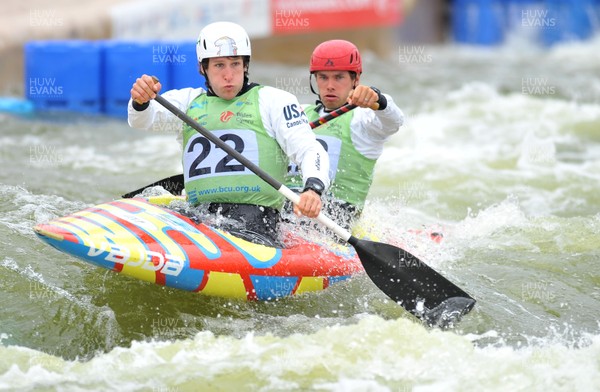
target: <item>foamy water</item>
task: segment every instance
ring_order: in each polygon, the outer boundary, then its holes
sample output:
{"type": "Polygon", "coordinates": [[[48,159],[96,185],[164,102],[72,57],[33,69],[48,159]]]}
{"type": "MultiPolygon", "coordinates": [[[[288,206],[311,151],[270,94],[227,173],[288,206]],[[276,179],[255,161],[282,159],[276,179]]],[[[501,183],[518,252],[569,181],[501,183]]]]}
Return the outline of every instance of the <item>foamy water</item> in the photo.
{"type": "MultiPolygon", "coordinates": [[[[179,171],[179,150],[173,135],[165,131],[147,133],[131,130],[123,121],[103,119],[19,119],[2,115],[0,193],[0,292],[0,390],[91,390],[182,391],[246,390],[267,391],[311,390],[322,391],[594,391],[600,388],[600,278],[597,266],[600,238],[600,41],[541,50],[517,42],[496,50],[451,47],[425,47],[422,62],[399,62],[395,53],[384,61],[367,54],[364,81],[392,94],[407,115],[405,127],[389,141],[379,163],[363,222],[384,239],[400,242],[477,299],[476,308],[452,331],[429,330],[389,300],[364,276],[333,286],[324,292],[270,303],[241,303],[167,289],[105,271],[58,252],[36,239],[32,226],[105,201],[179,171]],[[444,233],[444,240],[438,245],[412,230],[434,228],[444,233]]],[[[257,81],[294,90],[306,76],[306,69],[253,63],[250,72],[257,81]]],[[[297,90],[303,103],[311,100],[308,90],[297,90]]]]}

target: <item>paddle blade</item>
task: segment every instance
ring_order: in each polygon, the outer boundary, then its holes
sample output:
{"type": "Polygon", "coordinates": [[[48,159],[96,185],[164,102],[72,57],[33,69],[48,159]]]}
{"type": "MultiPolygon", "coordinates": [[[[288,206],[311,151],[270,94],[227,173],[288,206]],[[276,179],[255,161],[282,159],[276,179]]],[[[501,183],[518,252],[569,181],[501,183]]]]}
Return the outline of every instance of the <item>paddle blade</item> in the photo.
{"type": "Polygon", "coordinates": [[[369,277],[383,292],[410,312],[422,319],[432,326],[446,327],[459,320],[462,316],[470,311],[475,304],[475,300],[462,290],[412,254],[395,246],[351,237],[348,242],[353,245],[369,277]]]}
{"type": "Polygon", "coordinates": [[[155,182],[138,189],[130,192],[126,194],[122,195],[122,198],[132,198],[141,193],[146,189],[155,186],[161,186],[167,191],[174,195],[180,195],[184,187],[184,179],[183,174],[178,174],[155,182]]]}

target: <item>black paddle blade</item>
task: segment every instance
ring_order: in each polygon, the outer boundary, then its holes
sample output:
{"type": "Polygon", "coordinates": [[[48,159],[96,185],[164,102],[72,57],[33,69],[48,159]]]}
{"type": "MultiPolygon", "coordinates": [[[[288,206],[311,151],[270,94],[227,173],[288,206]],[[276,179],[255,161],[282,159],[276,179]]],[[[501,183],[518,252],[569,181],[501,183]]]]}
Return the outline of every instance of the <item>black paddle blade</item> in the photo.
{"type": "Polygon", "coordinates": [[[430,310],[428,309],[423,312],[420,317],[430,326],[446,329],[452,326],[456,323],[466,314],[472,309],[475,304],[475,300],[469,297],[452,297],[440,303],[441,304],[430,310]]]}
{"type": "Polygon", "coordinates": [[[348,241],[355,249],[369,277],[383,292],[410,312],[425,321],[428,325],[445,328],[459,321],[461,317],[473,308],[475,300],[462,290],[409,252],[391,245],[351,237],[348,241]]]}
{"type": "Polygon", "coordinates": [[[155,186],[161,186],[170,193],[174,195],[180,195],[184,188],[184,181],[183,174],[178,174],[155,182],[151,184],[145,186],[141,188],[123,195],[122,194],[122,198],[132,198],[141,193],[147,188],[155,186]]]}

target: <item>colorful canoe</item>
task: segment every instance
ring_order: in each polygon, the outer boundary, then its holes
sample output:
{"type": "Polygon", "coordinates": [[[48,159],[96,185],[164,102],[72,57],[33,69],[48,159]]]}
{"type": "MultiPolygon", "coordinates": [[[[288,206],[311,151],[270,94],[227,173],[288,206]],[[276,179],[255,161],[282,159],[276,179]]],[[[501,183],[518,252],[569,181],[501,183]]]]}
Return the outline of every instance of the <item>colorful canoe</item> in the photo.
{"type": "Polygon", "coordinates": [[[287,248],[274,248],[252,243],[201,223],[197,224],[188,218],[165,207],[173,197],[152,197],[146,198],[122,199],[98,205],[48,223],[35,225],[34,230],[41,239],[59,250],[99,266],[139,279],[170,287],[209,295],[250,300],[270,300],[312,291],[319,291],[364,271],[360,261],[351,247],[334,246],[334,250],[295,237],[287,248]]]}

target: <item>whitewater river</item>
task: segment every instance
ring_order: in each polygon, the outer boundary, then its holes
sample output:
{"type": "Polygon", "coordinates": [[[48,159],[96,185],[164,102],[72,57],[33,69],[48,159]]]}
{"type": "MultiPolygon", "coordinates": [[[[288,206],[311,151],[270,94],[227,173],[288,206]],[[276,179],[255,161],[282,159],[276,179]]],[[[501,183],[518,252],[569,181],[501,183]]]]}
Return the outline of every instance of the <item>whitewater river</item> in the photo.
{"type": "MultiPolygon", "coordinates": [[[[129,129],[124,120],[63,116],[32,119],[0,115],[0,390],[34,391],[421,391],[595,391],[600,389],[600,163],[600,41],[544,50],[516,43],[493,51],[451,47],[399,47],[385,61],[365,54],[365,82],[392,94],[407,115],[405,127],[390,140],[379,163],[364,219],[380,237],[404,242],[408,248],[478,300],[476,307],[456,328],[446,331],[428,329],[388,299],[363,275],[323,292],[269,303],[240,303],[167,289],[100,269],[57,251],[36,239],[32,226],[111,199],[151,182],[180,172],[178,144],[167,131],[146,133],[129,129]],[[410,230],[423,228],[443,231],[445,239],[438,244],[410,230]]],[[[306,68],[252,63],[251,76],[255,81],[287,89],[310,103],[306,68]]]]}

